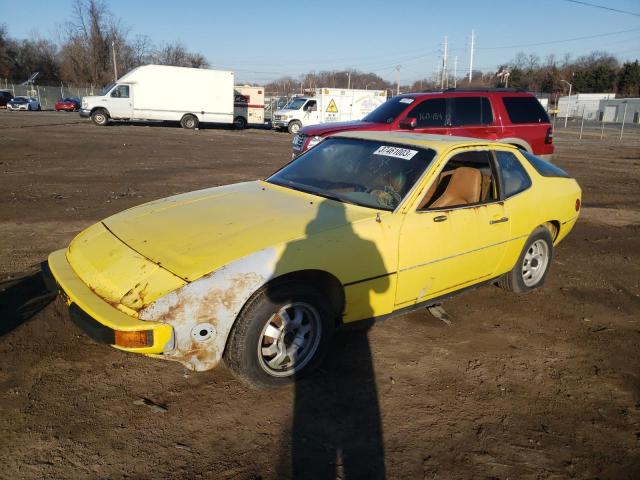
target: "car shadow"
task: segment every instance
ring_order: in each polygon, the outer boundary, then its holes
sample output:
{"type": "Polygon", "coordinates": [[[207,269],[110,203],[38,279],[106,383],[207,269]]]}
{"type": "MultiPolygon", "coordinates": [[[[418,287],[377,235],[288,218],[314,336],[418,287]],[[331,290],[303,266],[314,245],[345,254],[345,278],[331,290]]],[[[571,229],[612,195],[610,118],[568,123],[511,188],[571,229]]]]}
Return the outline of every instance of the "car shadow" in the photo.
{"type": "MultiPolygon", "coordinates": [[[[361,329],[338,330],[324,361],[316,371],[308,376],[297,376],[294,385],[295,391],[291,429],[291,449],[282,453],[280,468],[282,477],[297,479],[385,479],[385,467],[383,433],[375,375],[367,330],[372,322],[361,322],[361,329]]],[[[306,226],[306,237],[288,243],[276,267],[276,273],[284,270],[318,247],[317,239],[309,239],[315,233],[321,231],[329,224],[346,224],[340,230],[339,242],[332,247],[325,244],[318,254],[325,256],[322,263],[343,265],[353,259],[355,251],[360,258],[366,258],[371,272],[386,272],[383,260],[374,243],[358,236],[347,222],[344,205],[334,201],[324,201],[319,205],[316,217],[306,226]]],[[[372,293],[382,293],[390,287],[386,276],[382,281],[372,282],[372,287],[360,289],[365,305],[360,304],[364,318],[373,317],[373,310],[369,302],[372,293]]]]}
{"type": "Polygon", "coordinates": [[[10,332],[30,319],[47,306],[56,297],[57,292],[46,274],[48,265],[44,262],[28,272],[23,272],[15,278],[0,282],[0,336],[10,332]]]}

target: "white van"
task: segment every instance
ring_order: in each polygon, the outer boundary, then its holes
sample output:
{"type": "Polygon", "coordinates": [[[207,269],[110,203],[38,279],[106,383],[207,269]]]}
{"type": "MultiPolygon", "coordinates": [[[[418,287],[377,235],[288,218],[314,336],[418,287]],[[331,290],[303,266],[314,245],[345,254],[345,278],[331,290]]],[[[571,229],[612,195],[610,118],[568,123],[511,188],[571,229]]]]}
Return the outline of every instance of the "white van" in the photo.
{"type": "Polygon", "coordinates": [[[296,134],[301,127],[320,123],[359,120],[386,101],[386,91],[328,88],[317,88],[312,96],[301,96],[293,99],[281,109],[274,112],[272,123],[274,129],[286,129],[291,133],[296,134]]]}
{"type": "Polygon", "coordinates": [[[234,73],[229,71],[154,65],[145,65],[134,69],[113,83],[104,88],[100,95],[83,97],[80,113],[81,117],[91,118],[96,125],[107,125],[111,119],[120,120],[148,120],[179,121],[182,127],[189,129],[197,128],[200,122],[232,124],[234,120],[234,73]]]}

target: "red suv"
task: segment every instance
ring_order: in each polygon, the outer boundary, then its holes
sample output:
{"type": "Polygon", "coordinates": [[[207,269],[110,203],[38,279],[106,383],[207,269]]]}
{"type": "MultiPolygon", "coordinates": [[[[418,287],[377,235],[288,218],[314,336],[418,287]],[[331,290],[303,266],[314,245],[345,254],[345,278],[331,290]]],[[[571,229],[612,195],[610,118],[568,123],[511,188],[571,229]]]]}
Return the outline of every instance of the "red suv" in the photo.
{"type": "Polygon", "coordinates": [[[552,125],[546,112],[535,96],[521,89],[448,89],[440,92],[403,94],[390,99],[359,121],[311,125],[300,130],[293,138],[293,152],[296,156],[318,143],[325,137],[338,132],[366,130],[379,131],[400,131],[405,130],[420,133],[451,135],[496,140],[513,145],[550,161],[554,150],[552,125]]]}

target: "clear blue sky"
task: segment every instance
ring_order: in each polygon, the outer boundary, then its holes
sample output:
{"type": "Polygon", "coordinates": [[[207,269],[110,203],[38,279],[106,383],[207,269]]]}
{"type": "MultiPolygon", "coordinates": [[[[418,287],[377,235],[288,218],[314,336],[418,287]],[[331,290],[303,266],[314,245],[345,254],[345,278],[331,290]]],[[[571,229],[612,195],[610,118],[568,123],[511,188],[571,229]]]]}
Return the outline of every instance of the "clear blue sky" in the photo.
{"type": "MultiPolygon", "coordinates": [[[[640,58],[640,17],[591,7],[563,0],[513,1],[484,1],[462,0],[456,2],[402,1],[267,1],[168,1],[106,0],[110,10],[130,31],[132,37],[138,34],[148,35],[156,45],[179,40],[189,49],[204,54],[212,67],[235,70],[238,81],[267,82],[285,74],[296,75],[310,71],[349,68],[374,72],[389,80],[396,80],[395,65],[401,64],[400,81],[406,83],[434,74],[441,53],[444,36],[448,36],[451,72],[454,56],[458,55],[458,73],[468,72],[470,31],[475,28],[477,50],[474,66],[485,71],[494,71],[498,64],[512,59],[518,52],[535,53],[543,58],[552,53],[560,57],[569,52],[574,57],[596,50],[606,50],[623,60],[640,58]],[[636,31],[545,45],[520,46],[632,30],[636,31]]],[[[72,0],[31,0],[21,5],[14,0],[0,0],[1,23],[7,24],[10,37],[27,39],[35,33],[42,37],[55,39],[71,8],[72,0]]],[[[640,0],[594,0],[588,2],[640,14],[640,0]]]]}

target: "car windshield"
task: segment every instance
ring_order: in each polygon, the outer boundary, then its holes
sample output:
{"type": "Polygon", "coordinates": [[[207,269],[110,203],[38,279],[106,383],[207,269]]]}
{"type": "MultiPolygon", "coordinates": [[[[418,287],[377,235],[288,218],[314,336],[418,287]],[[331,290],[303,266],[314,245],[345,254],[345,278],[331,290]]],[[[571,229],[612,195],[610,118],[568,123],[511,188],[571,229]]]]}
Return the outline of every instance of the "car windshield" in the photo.
{"type": "Polygon", "coordinates": [[[114,82],[112,82],[107,85],[100,91],[99,96],[105,96],[111,89],[116,83],[114,82]]]}
{"type": "Polygon", "coordinates": [[[13,100],[14,102],[19,103],[26,103],[30,100],[25,97],[15,97],[13,100]]]}
{"type": "Polygon", "coordinates": [[[363,118],[363,121],[377,123],[382,123],[387,124],[391,123],[410,105],[414,102],[415,98],[404,96],[398,96],[390,99],[378,107],[363,118]]]}
{"type": "Polygon", "coordinates": [[[267,182],[342,202],[383,210],[392,211],[397,207],[420,177],[435,156],[434,150],[386,142],[347,138],[329,138],[300,156],[266,180],[267,182]]]}
{"type": "Polygon", "coordinates": [[[77,100],[74,98],[68,97],[61,100],[63,102],[74,102],[77,100]]]}
{"type": "Polygon", "coordinates": [[[295,110],[299,109],[303,106],[307,99],[302,98],[298,98],[291,101],[285,105],[283,109],[286,110],[295,110]]]}

